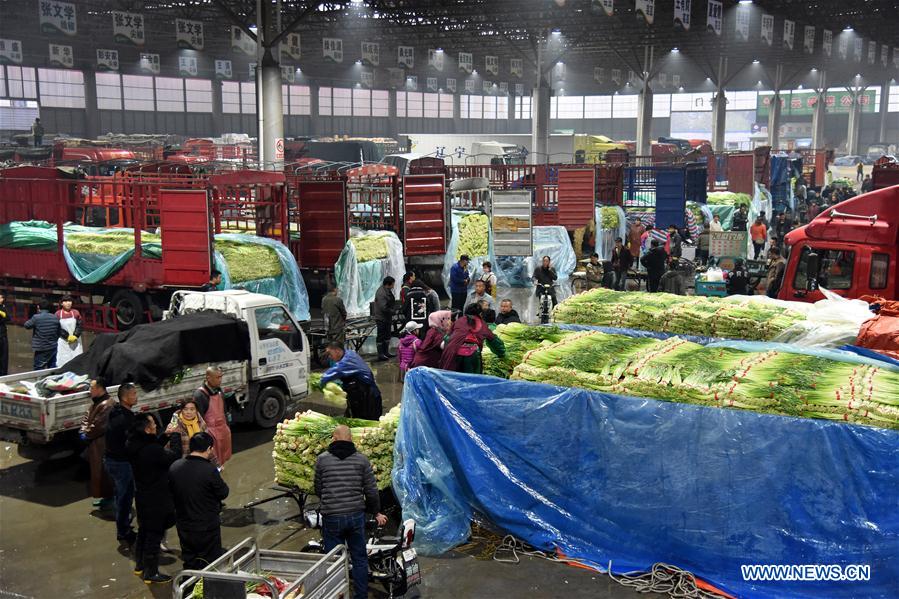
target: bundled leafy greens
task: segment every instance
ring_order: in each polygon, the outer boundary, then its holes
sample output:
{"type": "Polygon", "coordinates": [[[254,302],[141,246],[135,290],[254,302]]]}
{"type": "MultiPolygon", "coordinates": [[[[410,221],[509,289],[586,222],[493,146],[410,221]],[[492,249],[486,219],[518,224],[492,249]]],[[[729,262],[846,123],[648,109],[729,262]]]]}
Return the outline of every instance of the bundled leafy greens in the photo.
{"type": "MultiPolygon", "coordinates": [[[[397,405],[376,421],[331,417],[312,411],[297,413],[293,419],[287,419],[277,425],[277,431],[274,438],[275,447],[272,455],[274,462],[276,479],[279,484],[298,488],[307,493],[314,492],[314,472],[317,456],[328,448],[333,431],[339,425],[344,424],[350,427],[355,446],[370,459],[380,489],[389,487],[393,462],[393,448],[401,407],[397,405]]],[[[330,385],[325,385],[326,393],[330,385]]]]}
{"type": "Polygon", "coordinates": [[[565,331],[553,326],[530,326],[519,323],[509,323],[498,326],[494,333],[500,337],[504,344],[506,353],[505,358],[499,358],[485,345],[482,352],[483,368],[483,373],[504,378],[508,378],[515,365],[519,364],[527,352],[544,344],[556,343],[567,336],[575,333],[569,331],[565,331]]]}
{"type": "Polygon", "coordinates": [[[604,206],[600,209],[601,221],[600,229],[608,229],[617,230],[619,226],[619,216],[617,208],[613,206],[604,206]]]}
{"type": "Polygon", "coordinates": [[[716,192],[709,192],[707,195],[707,203],[710,204],[735,206],[744,205],[749,206],[753,200],[749,194],[740,192],[718,191],[716,192]]]}
{"type": "Polygon", "coordinates": [[[462,217],[459,221],[459,240],[456,250],[455,259],[458,260],[463,254],[472,257],[488,255],[489,230],[489,221],[487,216],[482,213],[472,213],[462,217]]]}
{"type": "Polygon", "coordinates": [[[228,265],[229,274],[232,283],[240,283],[253,280],[276,277],[281,275],[283,271],[277,253],[273,248],[263,245],[252,244],[226,240],[216,240],[215,247],[222,255],[228,265]]]}
{"type": "Polygon", "coordinates": [[[362,263],[387,258],[388,252],[386,237],[390,235],[388,232],[383,235],[376,235],[370,234],[351,238],[349,242],[353,244],[355,250],[357,262],[362,263]]]}
{"type": "Polygon", "coordinates": [[[662,293],[620,292],[598,288],[571,297],[558,304],[554,310],[554,321],[561,323],[620,327],[683,334],[752,340],[771,340],[797,322],[806,319],[803,314],[778,306],[701,296],[682,296],[662,293]]]}

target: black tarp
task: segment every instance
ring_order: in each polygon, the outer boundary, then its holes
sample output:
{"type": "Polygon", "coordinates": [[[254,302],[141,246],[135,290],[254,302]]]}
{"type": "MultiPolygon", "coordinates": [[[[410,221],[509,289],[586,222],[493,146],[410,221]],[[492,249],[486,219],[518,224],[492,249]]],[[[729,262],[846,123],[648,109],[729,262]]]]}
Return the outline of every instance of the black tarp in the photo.
{"type": "Polygon", "coordinates": [[[73,359],[58,371],[104,377],[110,386],[130,381],[139,385],[146,391],[154,390],[184,367],[208,362],[217,363],[235,360],[248,360],[250,356],[248,327],[246,322],[218,313],[200,313],[149,324],[140,325],[122,333],[98,335],[86,353],[73,359]]]}

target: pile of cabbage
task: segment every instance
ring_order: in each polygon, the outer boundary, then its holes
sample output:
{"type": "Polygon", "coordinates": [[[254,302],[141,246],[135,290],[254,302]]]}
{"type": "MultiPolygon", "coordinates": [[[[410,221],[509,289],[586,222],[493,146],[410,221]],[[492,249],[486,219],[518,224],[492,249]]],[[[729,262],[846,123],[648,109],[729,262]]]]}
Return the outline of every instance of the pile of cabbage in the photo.
{"type": "Polygon", "coordinates": [[[489,221],[487,215],[479,212],[474,212],[463,216],[459,221],[458,228],[459,236],[454,259],[458,260],[463,254],[471,257],[488,255],[489,231],[489,221]]]}
{"type": "Polygon", "coordinates": [[[661,293],[621,292],[598,288],[571,297],[559,303],[554,310],[554,321],[560,323],[618,327],[690,335],[764,341],[771,340],[796,323],[805,320],[805,314],[778,305],[764,304],[735,299],[699,296],[683,296],[661,293]]]}
{"type": "Polygon", "coordinates": [[[619,227],[619,216],[618,209],[613,206],[603,206],[600,210],[601,220],[600,225],[600,229],[608,229],[617,230],[619,227]]]}
{"type": "Polygon", "coordinates": [[[388,254],[388,248],[386,239],[391,233],[384,233],[383,235],[371,234],[353,237],[349,241],[353,244],[356,256],[356,261],[362,263],[387,258],[388,254]]]}
{"type": "Polygon", "coordinates": [[[390,487],[393,462],[393,447],[400,414],[400,405],[396,405],[377,421],[332,417],[312,411],[296,413],[294,419],[286,419],[277,425],[272,455],[274,463],[275,477],[278,484],[298,489],[305,493],[314,494],[314,475],[317,456],[327,450],[331,442],[331,435],[337,426],[343,424],[350,427],[354,443],[359,451],[366,455],[371,462],[379,489],[390,487]]]}
{"type": "Polygon", "coordinates": [[[511,378],[641,397],[721,408],[745,409],[763,413],[841,421],[899,430],[899,373],[867,364],[838,361],[818,356],[774,351],[746,351],[727,347],[699,345],[677,337],[660,340],[588,331],[566,336],[556,343],[542,344],[524,355],[521,363],[514,368],[511,378]]]}
{"type": "Polygon", "coordinates": [[[709,192],[707,195],[707,204],[736,206],[743,205],[749,206],[752,202],[752,197],[748,194],[740,192],[719,191],[715,192],[709,192]]]}

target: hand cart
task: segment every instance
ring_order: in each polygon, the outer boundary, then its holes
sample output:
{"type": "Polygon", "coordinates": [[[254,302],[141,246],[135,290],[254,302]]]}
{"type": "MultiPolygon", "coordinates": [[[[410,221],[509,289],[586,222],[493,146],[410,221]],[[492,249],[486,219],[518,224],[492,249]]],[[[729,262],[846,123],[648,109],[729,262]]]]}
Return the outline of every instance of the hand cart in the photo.
{"type": "Polygon", "coordinates": [[[203,597],[220,599],[247,598],[247,583],[258,583],[267,588],[273,599],[301,598],[334,599],[351,596],[351,588],[349,562],[346,547],[340,545],[325,555],[309,553],[262,549],[258,547],[256,540],[250,537],[244,540],[202,570],[184,570],[174,577],[172,588],[173,599],[182,599],[194,597],[193,589],[198,582],[203,581],[203,597]],[[286,581],[286,587],[279,591],[271,580],[261,574],[264,573],[286,581]]]}
{"type": "MultiPolygon", "coordinates": [[[[376,324],[372,318],[368,317],[349,318],[345,325],[346,345],[359,352],[367,340],[375,330],[376,324]]],[[[311,321],[307,333],[312,350],[312,359],[318,367],[327,367],[327,360],[323,355],[328,342],[328,332],[323,320],[311,321]]]]}
{"type": "Polygon", "coordinates": [[[296,487],[287,486],[275,483],[271,488],[279,493],[276,495],[248,503],[243,506],[243,509],[250,509],[257,506],[284,498],[289,498],[294,500],[298,506],[299,512],[298,517],[302,518],[303,516],[308,496],[307,494],[296,487]]]}

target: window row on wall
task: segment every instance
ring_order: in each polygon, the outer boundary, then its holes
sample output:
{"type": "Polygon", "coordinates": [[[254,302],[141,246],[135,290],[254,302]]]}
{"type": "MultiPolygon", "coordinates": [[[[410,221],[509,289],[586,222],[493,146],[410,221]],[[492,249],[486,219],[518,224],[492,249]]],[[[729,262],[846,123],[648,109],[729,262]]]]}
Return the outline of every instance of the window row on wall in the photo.
{"type": "Polygon", "coordinates": [[[403,92],[399,90],[396,94],[396,116],[402,118],[453,118],[453,95],[444,93],[403,92]]]}

